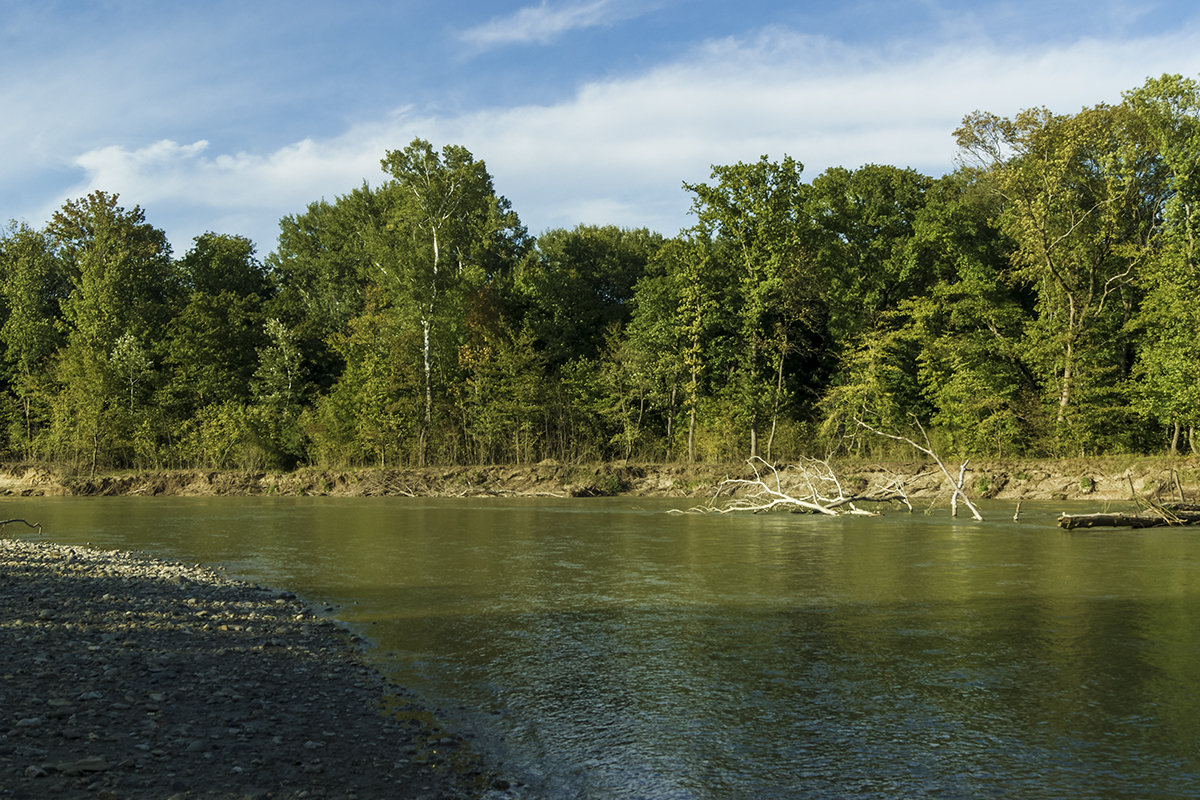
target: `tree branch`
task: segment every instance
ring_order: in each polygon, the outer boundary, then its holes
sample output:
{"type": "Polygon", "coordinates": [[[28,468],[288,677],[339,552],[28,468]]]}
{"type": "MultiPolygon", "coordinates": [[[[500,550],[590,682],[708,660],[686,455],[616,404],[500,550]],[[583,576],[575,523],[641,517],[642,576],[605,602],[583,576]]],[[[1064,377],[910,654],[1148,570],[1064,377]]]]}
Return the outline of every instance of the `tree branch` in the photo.
{"type": "Polygon", "coordinates": [[[960,497],[970,510],[977,521],[983,521],[981,514],[963,490],[967,465],[969,461],[964,461],[960,466],[958,479],[953,478],[943,462],[933,450],[928,436],[920,422],[914,417],[914,422],[924,438],[926,445],[922,446],[910,438],[889,433],[879,430],[869,425],[860,419],[855,420],[859,426],[877,435],[897,441],[904,442],[933,459],[941,471],[952,490],[951,506],[952,510],[952,516],[957,516],[957,504],[960,497]]]}

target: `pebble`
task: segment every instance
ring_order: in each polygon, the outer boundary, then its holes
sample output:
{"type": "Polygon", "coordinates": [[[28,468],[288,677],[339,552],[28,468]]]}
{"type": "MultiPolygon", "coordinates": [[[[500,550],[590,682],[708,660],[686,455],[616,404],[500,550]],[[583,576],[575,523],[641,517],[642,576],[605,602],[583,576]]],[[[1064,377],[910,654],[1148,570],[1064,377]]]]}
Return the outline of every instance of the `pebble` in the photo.
{"type": "Polygon", "coordinates": [[[498,784],[460,738],[381,713],[387,697],[412,697],[361,663],[361,646],[341,626],[319,618],[297,596],[234,581],[199,567],[153,561],[130,554],[0,538],[0,649],[5,667],[0,679],[0,798],[34,796],[78,800],[113,797],[176,797],[182,800],[269,795],[276,798],[329,797],[385,797],[407,800],[423,795],[451,799],[490,797],[498,784]]]}

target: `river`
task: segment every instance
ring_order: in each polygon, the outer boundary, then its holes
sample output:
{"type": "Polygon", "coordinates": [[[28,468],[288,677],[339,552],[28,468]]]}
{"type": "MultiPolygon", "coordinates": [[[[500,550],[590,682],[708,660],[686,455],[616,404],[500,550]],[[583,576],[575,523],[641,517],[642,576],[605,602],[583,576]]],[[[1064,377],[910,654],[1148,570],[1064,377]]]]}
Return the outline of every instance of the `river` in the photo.
{"type": "Polygon", "coordinates": [[[375,643],[370,655],[384,672],[446,712],[446,724],[469,735],[482,751],[527,784],[526,796],[557,798],[1015,798],[1200,797],[1200,535],[1187,529],[1060,531],[1052,521],[1065,504],[1027,504],[1018,523],[1009,508],[984,508],[991,522],[952,521],[942,512],[831,519],[786,514],[742,516],[666,514],[678,501],[621,499],[575,500],[344,498],[23,498],[7,500],[2,515],[40,521],[53,542],[135,550],[170,559],[225,565],[230,574],[295,591],[322,604],[375,643]]]}

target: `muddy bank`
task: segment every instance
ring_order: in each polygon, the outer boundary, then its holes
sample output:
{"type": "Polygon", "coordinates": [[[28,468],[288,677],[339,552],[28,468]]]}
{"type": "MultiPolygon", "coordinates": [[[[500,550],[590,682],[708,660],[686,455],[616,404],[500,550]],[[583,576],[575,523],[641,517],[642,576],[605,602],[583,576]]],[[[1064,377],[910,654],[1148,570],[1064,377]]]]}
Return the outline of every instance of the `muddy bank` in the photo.
{"type": "MultiPolygon", "coordinates": [[[[584,465],[544,462],[533,465],[334,470],[306,468],[286,473],[187,470],[115,473],[90,476],[38,465],[11,465],[0,468],[0,495],[148,495],[201,496],[216,495],[423,496],[463,497],[498,496],[593,497],[625,495],[700,498],[711,496],[723,478],[751,476],[746,464],[704,464],[700,465],[615,463],[584,465]]],[[[1180,490],[1190,498],[1200,497],[1200,459],[1114,458],[1092,459],[1001,461],[972,464],[967,472],[966,489],[973,498],[1008,500],[1127,500],[1132,497],[1177,498],[1180,490]]],[[[900,477],[913,497],[934,500],[946,492],[944,478],[934,463],[910,462],[889,463],[841,461],[832,464],[850,491],[857,491],[876,481],[900,477]]]]}
{"type": "Polygon", "coordinates": [[[504,780],[488,772],[462,740],[439,731],[432,715],[362,662],[355,642],[339,625],[318,617],[293,595],[227,579],[205,569],[138,558],[130,554],[0,538],[0,798],[378,798],[501,798],[517,796],[504,780]]]}

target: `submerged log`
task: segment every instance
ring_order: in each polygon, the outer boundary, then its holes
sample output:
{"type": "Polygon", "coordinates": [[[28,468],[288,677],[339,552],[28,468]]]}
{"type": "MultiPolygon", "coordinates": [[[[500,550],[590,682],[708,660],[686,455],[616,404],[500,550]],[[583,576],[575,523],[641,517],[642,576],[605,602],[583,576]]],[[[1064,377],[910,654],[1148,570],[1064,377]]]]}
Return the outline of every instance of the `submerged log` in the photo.
{"type": "Polygon", "coordinates": [[[1063,514],[1058,520],[1059,527],[1069,530],[1080,528],[1107,527],[1145,528],[1160,527],[1170,527],[1188,525],[1200,522],[1200,510],[1196,506],[1180,506],[1161,507],[1150,511],[1133,514],[1117,513],[1102,513],[1078,515],[1063,514]]]}

